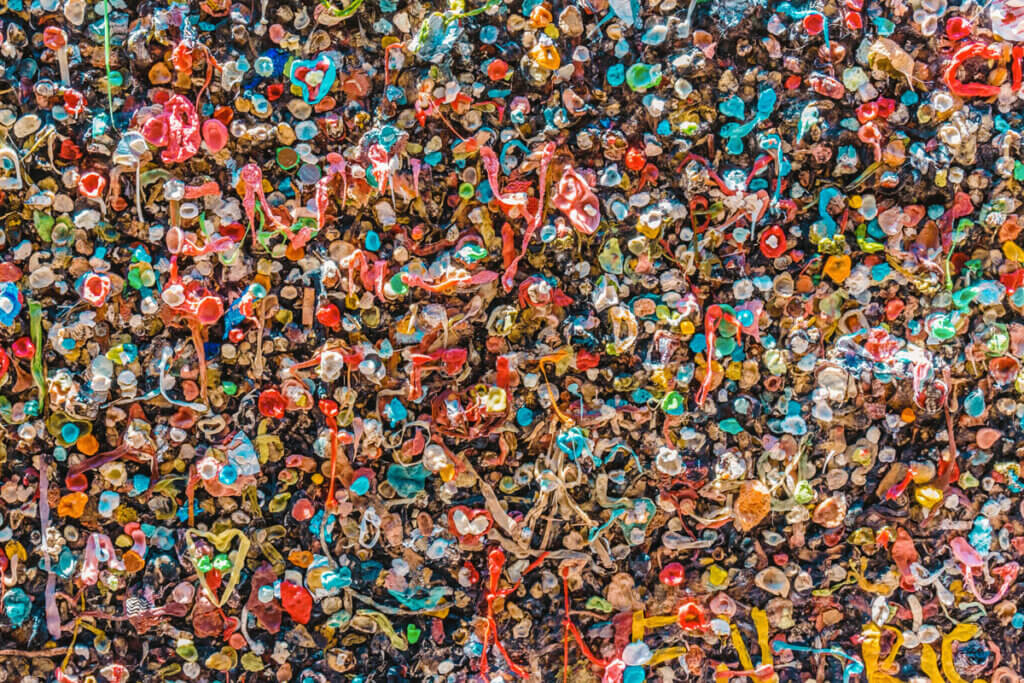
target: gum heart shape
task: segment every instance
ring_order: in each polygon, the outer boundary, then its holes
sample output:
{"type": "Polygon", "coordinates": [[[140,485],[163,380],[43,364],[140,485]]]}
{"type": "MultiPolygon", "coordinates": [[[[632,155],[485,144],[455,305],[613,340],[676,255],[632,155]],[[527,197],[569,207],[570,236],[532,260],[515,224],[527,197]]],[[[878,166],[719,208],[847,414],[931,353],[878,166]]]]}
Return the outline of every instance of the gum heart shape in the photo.
{"type": "Polygon", "coordinates": [[[410,644],[415,644],[419,639],[422,633],[421,629],[420,629],[414,624],[407,624],[406,633],[407,639],[410,644]]]}
{"type": "Polygon", "coordinates": [[[195,547],[195,536],[210,542],[218,552],[227,553],[233,541],[238,538],[236,558],[228,575],[227,585],[222,589],[220,597],[216,596],[206,581],[200,581],[201,586],[212,604],[219,608],[223,606],[231,596],[239,581],[245,558],[251,545],[250,541],[242,531],[236,528],[232,528],[218,534],[198,530],[190,528],[185,532],[185,539],[189,554],[189,558],[195,566],[199,562],[195,547]]]}
{"type": "Polygon", "coordinates": [[[559,182],[556,193],[552,200],[553,204],[566,215],[573,227],[579,232],[590,235],[595,233],[600,223],[600,206],[599,201],[590,188],[586,181],[572,168],[568,166],[559,182]]]}
{"type": "Polygon", "coordinates": [[[454,534],[458,536],[460,541],[467,542],[472,542],[487,533],[493,525],[493,521],[488,513],[484,510],[474,510],[464,506],[460,506],[450,509],[448,515],[449,525],[454,534]]]}
{"type": "Polygon", "coordinates": [[[293,62],[290,77],[292,83],[300,88],[304,100],[311,104],[318,104],[327,94],[337,77],[337,69],[332,60],[325,55],[321,55],[315,60],[297,60],[293,62]]]}

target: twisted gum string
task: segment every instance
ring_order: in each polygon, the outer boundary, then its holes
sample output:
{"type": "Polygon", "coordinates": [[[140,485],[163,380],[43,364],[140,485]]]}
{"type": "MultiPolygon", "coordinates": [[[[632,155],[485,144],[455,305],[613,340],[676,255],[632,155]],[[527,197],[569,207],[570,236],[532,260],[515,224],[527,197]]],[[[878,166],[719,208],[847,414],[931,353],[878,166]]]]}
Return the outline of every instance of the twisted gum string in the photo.
{"type": "Polygon", "coordinates": [[[82,583],[86,585],[95,585],[99,578],[99,566],[101,561],[116,570],[123,571],[125,566],[116,556],[116,552],[112,542],[107,534],[92,533],[87,540],[80,576],[82,583]]]}
{"type": "Polygon", "coordinates": [[[797,652],[805,652],[813,654],[820,654],[833,656],[842,659],[848,660],[849,663],[844,666],[843,673],[843,683],[848,683],[851,676],[861,674],[864,670],[864,666],[860,661],[837,648],[817,648],[775,640],[771,645],[772,649],[776,652],[784,650],[789,650],[797,652]]]}
{"type": "MultiPolygon", "coordinates": [[[[202,327],[197,316],[197,301],[187,298],[181,306],[192,307],[184,310],[175,309],[186,318],[190,331],[199,367],[198,376],[200,393],[204,403],[204,409],[208,394],[207,383],[207,363],[204,343],[202,339],[202,327]]],[[[171,266],[169,284],[175,284],[180,283],[180,278],[178,273],[177,254],[171,258],[171,266]]],[[[162,383],[159,391],[163,394],[162,383]]]]}
{"type": "MultiPolygon", "coordinates": [[[[335,487],[336,483],[338,458],[340,450],[340,434],[338,429],[336,416],[326,416],[331,435],[330,445],[331,451],[330,478],[329,490],[327,495],[326,508],[329,510],[337,507],[337,503],[335,499],[335,487]]],[[[347,459],[342,454],[341,458],[343,469],[342,476],[346,479],[351,479],[352,475],[352,469],[347,459]]],[[[347,439],[344,443],[353,443],[353,439],[346,434],[347,439]]]]}
{"type": "Polygon", "coordinates": [[[713,379],[712,365],[714,361],[715,343],[718,326],[723,319],[737,327],[737,337],[740,338],[742,334],[742,328],[738,320],[733,314],[724,312],[720,305],[714,304],[708,308],[705,318],[705,332],[706,354],[707,363],[704,378],[702,382],[696,399],[698,406],[702,406],[710,390],[713,379]]]}
{"type": "Polygon", "coordinates": [[[943,637],[941,647],[941,658],[942,670],[948,680],[952,683],[969,683],[959,675],[954,666],[952,646],[953,642],[965,642],[974,638],[980,632],[980,627],[975,624],[962,623],[957,625],[950,633],[943,637]]]}
{"type": "Polygon", "coordinates": [[[527,201],[525,194],[518,192],[513,195],[504,195],[501,189],[498,174],[501,165],[498,158],[490,147],[484,146],[479,149],[481,158],[494,197],[499,204],[505,204],[519,209],[529,221],[532,217],[526,206],[527,201]]]}
{"type": "Polygon", "coordinates": [[[122,435],[122,440],[117,447],[109,451],[98,454],[73,466],[68,469],[68,477],[74,476],[101,467],[106,464],[122,458],[137,463],[144,462],[139,454],[153,455],[151,451],[134,448],[128,444],[122,435]]]}
{"type": "Polygon", "coordinates": [[[498,584],[506,560],[504,552],[499,548],[494,548],[488,554],[487,564],[489,575],[489,589],[486,597],[487,623],[483,640],[483,648],[479,664],[480,675],[486,677],[489,670],[487,660],[490,637],[493,631],[496,646],[511,670],[518,676],[525,679],[529,676],[524,669],[513,662],[503,645],[498,634],[497,624],[494,618],[493,604],[496,599],[505,597],[517,590],[524,576],[539,566],[550,553],[544,552],[524,570],[519,580],[509,588],[499,589],[498,584]]]}
{"type": "Polygon", "coordinates": [[[342,9],[338,9],[335,5],[328,0],[321,0],[321,4],[330,12],[332,16],[342,19],[346,19],[352,16],[359,8],[364,0],[354,0],[353,2],[342,9]]]}
{"type": "Polygon", "coordinates": [[[929,679],[930,683],[946,683],[939,671],[938,658],[934,649],[928,644],[922,644],[921,662],[920,666],[922,671],[929,679]]]}
{"type": "Polygon", "coordinates": [[[570,604],[569,591],[567,582],[568,572],[566,567],[560,572],[563,586],[565,617],[563,621],[563,683],[568,683],[569,661],[569,638],[571,634],[581,652],[594,665],[606,670],[610,663],[597,657],[596,657],[583,640],[579,630],[573,622],[570,613],[570,604]]]}
{"type": "Polygon", "coordinates": [[[732,670],[725,668],[724,663],[715,673],[716,680],[720,678],[728,679],[733,677],[750,676],[758,680],[773,682],[778,680],[775,672],[771,650],[768,639],[769,627],[766,611],[755,608],[750,613],[755,626],[759,646],[761,653],[761,663],[756,667],[745,645],[736,623],[729,623],[731,641],[738,654],[742,670],[732,670]]]}
{"type": "Polygon", "coordinates": [[[754,608],[751,612],[751,617],[755,625],[760,650],[761,654],[762,664],[770,666],[773,665],[773,657],[768,638],[769,634],[769,625],[766,611],[759,608],[754,608]]]}
{"type": "Polygon", "coordinates": [[[517,270],[519,261],[526,255],[529,244],[543,219],[546,194],[548,185],[547,178],[548,168],[554,154],[556,147],[554,142],[549,142],[544,148],[537,173],[539,185],[538,200],[538,208],[536,213],[528,223],[523,238],[521,250],[506,270],[502,278],[502,283],[507,292],[511,290],[512,282],[517,270]]]}
{"type": "Polygon", "coordinates": [[[274,227],[280,231],[287,230],[286,226],[274,215],[269,206],[262,186],[263,176],[262,172],[258,165],[251,163],[241,169],[240,176],[245,188],[243,200],[243,206],[249,222],[249,226],[254,234],[254,241],[256,241],[255,214],[257,198],[264,220],[269,220],[274,227]]]}
{"type": "Polygon", "coordinates": [[[903,643],[903,636],[901,631],[891,626],[885,626],[884,630],[896,635],[896,640],[886,658],[880,662],[881,641],[882,629],[873,623],[869,623],[862,632],[862,656],[868,683],[900,683],[900,679],[888,673],[895,668],[894,663],[903,643]]]}
{"type": "Polygon", "coordinates": [[[186,485],[186,496],[188,508],[188,523],[190,528],[195,526],[194,511],[195,490],[200,480],[198,473],[194,464],[190,467],[190,475],[186,485]]]}
{"type": "Polygon", "coordinates": [[[208,391],[207,386],[208,381],[207,374],[207,364],[205,350],[205,345],[202,339],[201,327],[197,319],[190,319],[189,323],[192,339],[198,359],[199,371],[199,387],[204,404],[207,400],[208,391]]]}
{"type": "Polygon", "coordinates": [[[737,652],[742,666],[747,670],[752,670],[755,668],[752,660],[743,640],[737,625],[734,623],[730,623],[730,638],[733,645],[737,652]]]}
{"type": "Polygon", "coordinates": [[[110,80],[111,73],[110,58],[111,53],[110,24],[109,19],[110,9],[109,0],[104,0],[104,23],[103,28],[104,50],[104,57],[106,76],[106,87],[111,128],[114,128],[114,117],[112,95],[110,80]]]}
{"type": "Polygon", "coordinates": [[[539,182],[538,207],[535,214],[531,214],[526,207],[527,200],[524,192],[521,198],[508,198],[502,194],[499,188],[498,170],[499,163],[493,151],[488,147],[481,147],[480,152],[494,196],[499,203],[505,203],[518,208],[527,220],[527,225],[520,251],[507,266],[502,277],[502,284],[506,291],[511,291],[513,279],[517,270],[519,262],[527,252],[530,241],[543,220],[545,200],[547,188],[547,171],[556,149],[554,142],[550,142],[544,147],[537,171],[539,182]]]}
{"type": "MultiPolygon", "coordinates": [[[[47,629],[53,639],[58,639],[61,634],[60,616],[55,598],[56,584],[56,574],[53,572],[49,553],[43,552],[43,567],[48,576],[44,592],[47,629]]],[[[46,542],[50,520],[50,509],[48,496],[49,488],[49,457],[44,454],[40,457],[41,463],[39,477],[39,505],[42,540],[46,542]]]]}
{"type": "Polygon", "coordinates": [[[30,322],[30,334],[35,348],[31,364],[32,375],[37,388],[40,413],[45,410],[47,396],[45,375],[43,363],[42,308],[41,303],[32,300],[29,304],[30,322]]]}

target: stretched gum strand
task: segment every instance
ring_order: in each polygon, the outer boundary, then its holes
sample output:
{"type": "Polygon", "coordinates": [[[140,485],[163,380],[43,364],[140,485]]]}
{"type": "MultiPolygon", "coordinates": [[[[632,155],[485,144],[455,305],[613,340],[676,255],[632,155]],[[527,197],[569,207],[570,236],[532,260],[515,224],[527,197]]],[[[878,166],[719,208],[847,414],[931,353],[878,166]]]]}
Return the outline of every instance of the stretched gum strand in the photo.
{"type": "Polygon", "coordinates": [[[255,240],[255,212],[257,199],[265,219],[270,221],[275,228],[280,231],[288,229],[271,210],[268,203],[262,187],[263,175],[258,165],[251,163],[242,168],[239,176],[244,185],[243,206],[249,222],[249,227],[253,231],[255,240]]]}
{"type": "MultiPolygon", "coordinates": [[[[60,613],[55,600],[56,586],[56,574],[53,570],[49,553],[43,552],[43,567],[47,575],[46,585],[44,590],[45,610],[47,629],[53,639],[59,639],[61,632],[60,613]]],[[[49,486],[49,457],[45,453],[39,457],[41,462],[39,476],[39,507],[41,532],[43,541],[47,538],[50,520],[50,509],[48,496],[49,486]]]]}
{"type": "Polygon", "coordinates": [[[864,665],[860,660],[846,653],[838,648],[818,648],[785,642],[778,640],[774,640],[771,645],[772,649],[778,652],[783,650],[787,650],[832,656],[847,660],[848,663],[844,666],[843,673],[843,683],[848,683],[849,679],[854,675],[858,675],[864,672],[864,665]]]}
{"type": "MultiPolygon", "coordinates": [[[[203,405],[205,409],[198,412],[204,413],[209,409],[204,406],[208,395],[207,380],[207,363],[204,343],[202,339],[202,326],[208,326],[224,315],[223,303],[217,295],[207,292],[201,298],[196,298],[195,281],[190,288],[185,289],[185,300],[173,310],[184,316],[191,331],[191,336],[199,367],[199,384],[200,394],[204,404],[185,404],[185,407],[190,407],[194,410],[199,410],[193,405],[203,405]],[[200,320],[198,313],[200,305],[208,299],[212,299],[218,306],[219,313],[214,320],[200,320]]],[[[181,284],[181,279],[178,272],[177,254],[171,260],[169,284],[181,284]]],[[[159,389],[166,399],[162,383],[159,389]]],[[[165,362],[162,356],[161,365],[165,362]]],[[[175,405],[183,405],[172,401],[175,405]]]]}
{"type": "Polygon", "coordinates": [[[29,301],[30,323],[30,333],[35,349],[31,362],[31,367],[33,379],[37,387],[38,399],[41,414],[45,409],[48,393],[46,389],[46,382],[43,358],[42,311],[42,305],[37,301],[29,301]]]}
{"type": "Polygon", "coordinates": [[[95,585],[99,579],[99,563],[104,563],[116,570],[123,571],[125,565],[117,558],[115,548],[107,534],[93,533],[87,539],[85,551],[80,572],[80,578],[84,585],[95,585]]]}
{"type": "Polygon", "coordinates": [[[961,623],[943,637],[941,647],[941,663],[943,672],[950,683],[968,683],[955,669],[952,646],[953,642],[965,642],[974,638],[980,632],[980,627],[975,624],[961,623]]]}
{"type": "Polygon", "coordinates": [[[556,148],[555,142],[548,142],[543,150],[537,171],[539,184],[538,201],[538,208],[536,214],[529,218],[524,235],[520,252],[506,269],[501,280],[505,291],[511,291],[514,277],[517,271],[519,261],[526,255],[531,239],[538,228],[544,217],[547,188],[548,183],[547,178],[549,165],[554,155],[556,148]]]}
{"type": "Polygon", "coordinates": [[[929,644],[923,643],[921,646],[921,670],[929,679],[930,683],[945,683],[945,682],[939,670],[939,662],[938,657],[935,651],[929,644]]]}
{"type": "Polygon", "coordinates": [[[638,456],[629,446],[620,442],[612,444],[610,451],[602,458],[603,451],[597,450],[592,456],[595,462],[595,466],[599,466],[609,462],[619,451],[626,451],[628,455],[632,456],[639,472],[643,473],[643,468],[638,456]]]}
{"type": "Polygon", "coordinates": [[[329,510],[336,507],[335,492],[335,487],[337,476],[337,467],[340,454],[342,466],[342,476],[347,479],[351,477],[352,469],[346,457],[340,453],[340,443],[353,444],[353,437],[346,432],[344,441],[341,439],[336,419],[330,415],[327,419],[330,432],[330,447],[331,453],[330,482],[326,506],[329,510]]]}
{"type": "Polygon", "coordinates": [[[594,543],[603,531],[610,527],[617,519],[626,513],[626,510],[619,508],[612,511],[607,521],[591,529],[588,534],[588,543],[594,543]]]}
{"type": "Polygon", "coordinates": [[[718,326],[722,319],[737,327],[737,338],[741,338],[742,332],[740,323],[733,314],[725,312],[718,304],[712,304],[705,314],[706,370],[705,375],[696,398],[697,405],[702,406],[710,390],[713,379],[712,365],[714,361],[714,345],[718,326]]]}
{"type": "Polygon", "coordinates": [[[247,603],[243,603],[240,619],[240,631],[242,635],[253,654],[261,657],[265,650],[263,645],[260,641],[252,639],[248,632],[247,625],[248,617],[249,613],[247,603]]]}
{"type": "Polygon", "coordinates": [[[716,680],[744,676],[751,676],[757,680],[770,681],[777,681],[777,676],[774,669],[771,648],[767,647],[769,630],[766,611],[754,609],[751,614],[755,627],[761,655],[761,663],[756,667],[743,640],[738,627],[734,622],[729,622],[730,634],[731,641],[738,654],[743,670],[732,670],[724,668],[724,663],[715,673],[716,680]]]}
{"type": "Polygon", "coordinates": [[[140,463],[144,462],[142,455],[152,457],[153,454],[151,450],[136,449],[128,444],[123,434],[117,447],[109,451],[97,454],[69,468],[67,476],[68,479],[122,458],[133,462],[140,463]]]}
{"type": "Polygon", "coordinates": [[[110,19],[110,4],[109,0],[104,0],[103,5],[103,31],[104,53],[104,62],[106,77],[105,79],[108,103],[108,110],[110,118],[110,125],[114,126],[114,114],[113,99],[111,85],[111,42],[110,19]]]}
{"type": "MultiPolygon", "coordinates": [[[[498,175],[499,169],[506,172],[504,166],[491,148],[483,145],[480,149],[481,158],[494,197],[498,203],[518,208],[529,221],[530,215],[526,208],[527,197],[525,192],[517,192],[513,195],[506,195],[502,192],[498,175]]],[[[502,149],[501,158],[503,158],[511,142],[502,149]]],[[[523,143],[516,141],[524,150],[528,152],[523,143]]]]}
{"type": "Polygon", "coordinates": [[[0,583],[3,589],[0,593],[5,593],[5,588],[13,587],[18,584],[18,569],[20,562],[20,555],[13,552],[9,558],[9,575],[5,572],[0,574],[0,583]]]}
{"type": "Polygon", "coordinates": [[[689,647],[681,646],[675,646],[673,647],[668,647],[655,650],[647,664],[648,667],[652,667],[667,661],[673,660],[685,656],[689,647]]]}
{"type": "Polygon", "coordinates": [[[899,669],[895,665],[895,660],[903,643],[903,636],[901,631],[894,627],[886,625],[880,629],[877,625],[871,622],[862,630],[862,654],[867,680],[872,682],[877,681],[881,683],[899,683],[899,679],[887,672],[899,669]],[[896,640],[884,661],[879,661],[881,646],[881,638],[883,630],[895,634],[896,640]]]}
{"type": "Polygon", "coordinates": [[[685,39],[689,37],[692,26],[692,17],[698,0],[690,0],[685,18],[678,28],[678,34],[680,37],[685,39]]]}
{"type": "Polygon", "coordinates": [[[1013,584],[1019,572],[1019,565],[1015,562],[1011,562],[992,570],[993,574],[1002,574],[1002,582],[996,594],[990,598],[982,598],[975,582],[973,570],[969,567],[964,567],[965,584],[972,593],[982,605],[992,605],[1000,601],[1013,584]]]}
{"type": "Polygon", "coordinates": [[[488,584],[489,590],[485,596],[486,604],[486,623],[483,640],[483,649],[479,662],[480,675],[486,678],[489,670],[487,659],[489,648],[490,637],[493,631],[495,645],[505,660],[511,671],[524,680],[529,677],[524,669],[513,662],[502,643],[498,634],[497,624],[494,618],[493,604],[496,599],[508,596],[518,588],[524,576],[539,566],[549,554],[544,552],[522,572],[519,581],[508,588],[499,589],[498,585],[506,560],[504,552],[499,548],[490,549],[487,557],[488,577],[488,584]]]}
{"type": "MultiPolygon", "coordinates": [[[[782,186],[782,164],[784,160],[782,152],[782,144],[781,139],[778,135],[774,135],[765,136],[765,140],[761,143],[761,147],[768,151],[774,151],[774,160],[776,164],[776,185],[771,202],[773,206],[779,203],[782,186]]],[[[748,175],[748,184],[751,179],[748,175]]]]}
{"type": "Polygon", "coordinates": [[[881,582],[873,582],[866,578],[867,562],[867,558],[861,558],[859,571],[851,567],[849,573],[855,578],[858,585],[864,591],[877,594],[887,598],[890,595],[896,590],[896,586],[891,586],[881,582]]]}
{"type": "Polygon", "coordinates": [[[646,617],[643,610],[638,610],[633,612],[631,626],[631,638],[632,642],[639,642],[643,640],[647,631],[672,625],[677,623],[678,618],[675,614],[646,617]]]}
{"type": "Polygon", "coordinates": [[[125,525],[124,530],[125,534],[131,537],[133,544],[130,550],[135,552],[141,558],[145,558],[147,551],[147,538],[145,534],[142,530],[139,522],[131,522],[125,525]]]}
{"type": "Polygon", "coordinates": [[[769,640],[770,628],[767,613],[764,609],[754,607],[751,611],[751,617],[755,625],[759,647],[761,654],[762,666],[771,666],[774,664],[772,651],[769,645],[769,640]]]}
{"type": "Polygon", "coordinates": [[[957,77],[957,72],[968,59],[978,57],[986,59],[999,59],[1003,53],[1003,49],[996,45],[988,45],[975,42],[963,46],[955,52],[943,74],[944,81],[951,92],[960,97],[992,97],[999,94],[999,87],[981,83],[973,83],[963,84],[957,77]]]}
{"type": "Polygon", "coordinates": [[[720,669],[715,672],[715,680],[723,679],[727,680],[731,678],[740,677],[751,677],[756,680],[761,681],[778,680],[773,666],[769,665],[761,665],[755,669],[745,670],[740,670],[720,669]]]}
{"type": "Polygon", "coordinates": [[[170,397],[166,392],[164,385],[164,380],[169,367],[173,352],[169,346],[165,346],[162,352],[159,367],[160,380],[159,385],[159,393],[164,399],[173,405],[190,409],[201,414],[204,414],[210,410],[205,404],[195,402],[179,401],[170,397]]]}
{"type": "Polygon", "coordinates": [[[753,661],[747,649],[737,624],[729,622],[731,644],[736,650],[743,669],[748,670],[754,670],[755,668],[753,661]]]}
{"type": "Polygon", "coordinates": [[[588,235],[594,234],[600,224],[600,206],[599,201],[586,181],[572,166],[566,166],[556,188],[556,192],[552,198],[553,205],[565,214],[574,228],[581,233],[588,235]],[[586,207],[591,207],[595,213],[591,214],[586,211],[586,207]]]}

